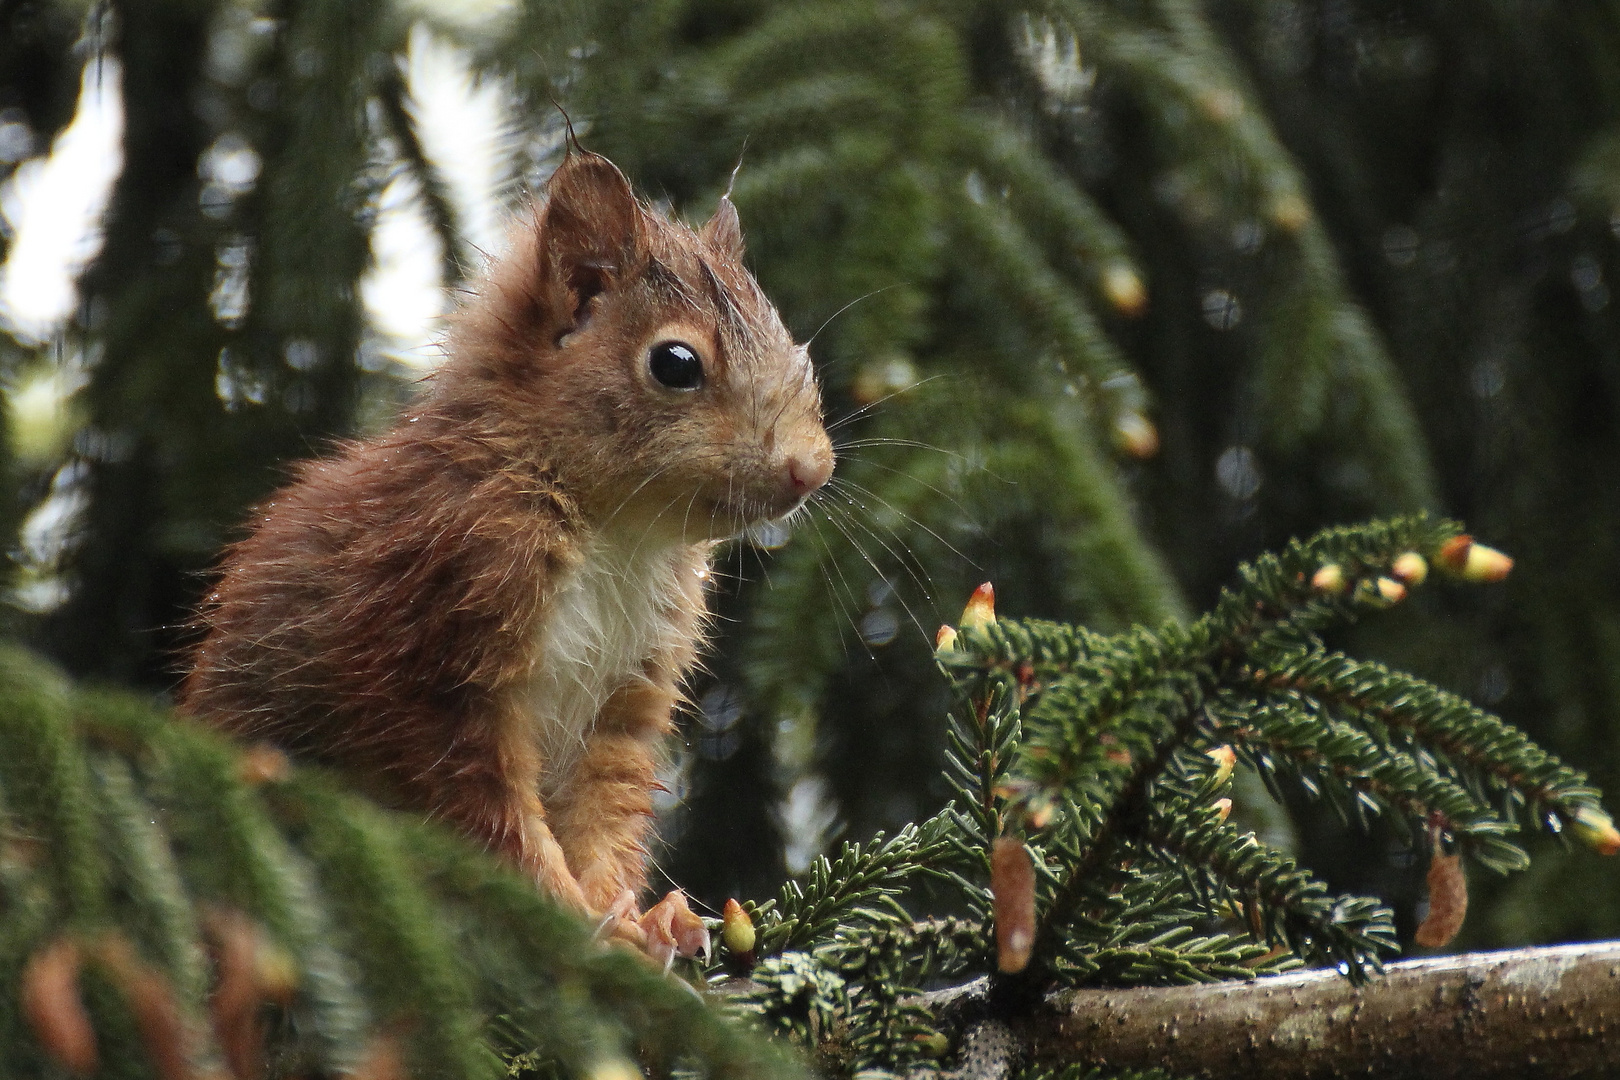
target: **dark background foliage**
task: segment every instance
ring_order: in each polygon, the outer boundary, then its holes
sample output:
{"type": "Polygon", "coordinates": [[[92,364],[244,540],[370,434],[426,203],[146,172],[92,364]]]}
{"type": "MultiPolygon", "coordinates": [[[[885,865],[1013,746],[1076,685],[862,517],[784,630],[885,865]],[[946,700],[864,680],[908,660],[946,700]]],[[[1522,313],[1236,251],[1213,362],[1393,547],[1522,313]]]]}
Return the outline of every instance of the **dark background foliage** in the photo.
{"type": "MultiPolygon", "coordinates": [[[[0,337],[11,382],[75,356],[88,372],[65,451],[7,460],[6,535],[55,490],[83,500],[60,565],[19,574],[61,574],[66,600],[10,613],[11,630],[82,677],[164,690],[173,684],[184,622],[219,548],[291,460],[380,421],[406,386],[370,343],[357,287],[383,186],[401,170],[417,177],[422,210],[442,238],[447,285],[477,265],[456,204],[417,130],[401,56],[415,21],[462,45],[477,71],[506,80],[525,172],[543,176],[558,102],[644,192],[697,219],[733,174],[756,271],[802,339],[812,334],[845,450],[837,484],[787,545],[760,536],[730,554],[714,674],[696,689],[666,868],[707,900],[761,892],[814,840],[817,811],[858,836],[917,817],[939,801],[944,699],[927,638],[981,579],[995,580],[1004,613],[1074,619],[1108,630],[1204,608],[1239,560],[1323,524],[1424,507],[1454,515],[1520,561],[1507,587],[1423,595],[1356,634],[1355,646],[1478,699],[1613,790],[1620,774],[1620,371],[1611,288],[1620,211],[1620,10],[1612,3],[1302,0],[812,3],[736,0],[523,4],[473,27],[436,8],[343,0],[150,0],[93,7],[10,0],[0,4],[0,107],[43,154],[69,118],[82,64],[117,58],[125,105],[124,159],[77,317],[53,343],[0,337]],[[242,190],[221,191],[198,165],[224,138],[253,148],[260,168],[242,190]],[[210,300],[222,273],[245,266],[247,308],[226,316],[210,300]]],[[[1476,903],[1462,946],[1620,934],[1614,866],[1552,854],[1476,903]]],[[[1295,806],[1298,854],[1341,887],[1395,898],[1409,923],[1423,863],[1386,839],[1350,840],[1333,820],[1295,806]]]]}

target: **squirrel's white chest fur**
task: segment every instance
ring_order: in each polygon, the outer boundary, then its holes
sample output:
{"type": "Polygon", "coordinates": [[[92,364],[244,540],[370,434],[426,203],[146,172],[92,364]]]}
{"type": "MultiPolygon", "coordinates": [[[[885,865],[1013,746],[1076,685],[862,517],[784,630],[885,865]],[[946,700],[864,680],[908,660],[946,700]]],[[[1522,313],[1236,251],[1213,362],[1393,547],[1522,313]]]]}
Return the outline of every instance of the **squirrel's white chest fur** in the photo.
{"type": "Polygon", "coordinates": [[[689,584],[681,578],[695,573],[691,549],[684,545],[665,546],[598,538],[589,543],[584,558],[556,584],[534,633],[534,668],[522,691],[524,711],[532,718],[542,759],[541,796],[546,797],[565,779],[582,752],[602,706],[614,692],[632,680],[645,678],[645,665],[654,655],[679,649],[691,619],[681,613],[690,602],[689,584]]]}

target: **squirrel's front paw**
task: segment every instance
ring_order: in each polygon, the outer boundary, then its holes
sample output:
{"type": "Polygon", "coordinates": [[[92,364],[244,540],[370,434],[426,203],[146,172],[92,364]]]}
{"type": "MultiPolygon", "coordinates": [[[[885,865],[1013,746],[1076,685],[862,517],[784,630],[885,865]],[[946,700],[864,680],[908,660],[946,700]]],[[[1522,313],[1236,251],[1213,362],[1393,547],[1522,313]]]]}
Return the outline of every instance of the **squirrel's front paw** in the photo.
{"type": "Polygon", "coordinates": [[[691,957],[701,954],[707,957],[711,946],[710,935],[702,919],[691,910],[681,890],[673,890],[639,917],[639,928],[645,936],[644,948],[651,957],[667,966],[676,956],[691,957]]]}
{"type": "Polygon", "coordinates": [[[611,940],[630,945],[638,949],[645,949],[646,937],[640,926],[634,898],[627,893],[628,900],[618,902],[600,911],[587,905],[579,907],[579,913],[596,924],[595,936],[596,940],[611,940]]]}

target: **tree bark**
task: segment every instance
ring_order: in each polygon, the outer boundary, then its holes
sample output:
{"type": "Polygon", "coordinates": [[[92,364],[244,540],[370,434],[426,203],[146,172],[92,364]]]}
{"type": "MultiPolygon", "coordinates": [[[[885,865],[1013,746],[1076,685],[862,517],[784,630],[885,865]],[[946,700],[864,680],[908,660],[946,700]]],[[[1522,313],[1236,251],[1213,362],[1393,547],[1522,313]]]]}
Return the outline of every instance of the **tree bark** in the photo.
{"type": "Polygon", "coordinates": [[[1620,941],[1429,958],[1397,963],[1359,989],[1333,971],[1310,971],[1240,983],[1124,990],[1068,990],[1053,995],[1045,1014],[1012,1022],[1026,1059],[1051,1065],[1076,1063],[1114,1068],[1162,1068],[1177,1076],[1255,1080],[1298,1080],[1350,1076],[1432,1080],[1547,1077],[1568,1078],[1620,1076],[1620,941]]]}

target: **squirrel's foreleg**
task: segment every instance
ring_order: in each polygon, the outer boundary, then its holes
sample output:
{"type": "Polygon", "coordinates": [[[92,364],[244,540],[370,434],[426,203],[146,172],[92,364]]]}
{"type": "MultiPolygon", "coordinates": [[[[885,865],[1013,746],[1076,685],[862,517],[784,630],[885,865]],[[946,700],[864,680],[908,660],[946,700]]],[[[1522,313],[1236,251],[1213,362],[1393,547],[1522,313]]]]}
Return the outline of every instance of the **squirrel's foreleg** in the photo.
{"type": "Polygon", "coordinates": [[[571,867],[567,852],[559,840],[555,820],[550,820],[537,788],[541,759],[525,720],[496,726],[509,735],[492,746],[479,746],[476,739],[463,739],[437,763],[433,778],[417,777],[435,810],[435,815],[509,858],[554,898],[587,914],[600,915],[606,908],[585,893],[571,867]],[[455,778],[453,783],[440,782],[445,775],[455,778]]]}
{"type": "Polygon", "coordinates": [[[619,906],[622,894],[639,895],[646,886],[647,838],[651,830],[659,744],[671,729],[671,715],[676,695],[669,678],[654,676],[621,686],[603,706],[581,757],[552,800],[550,821],[570,865],[574,868],[587,904],[600,912],[619,906]]]}

